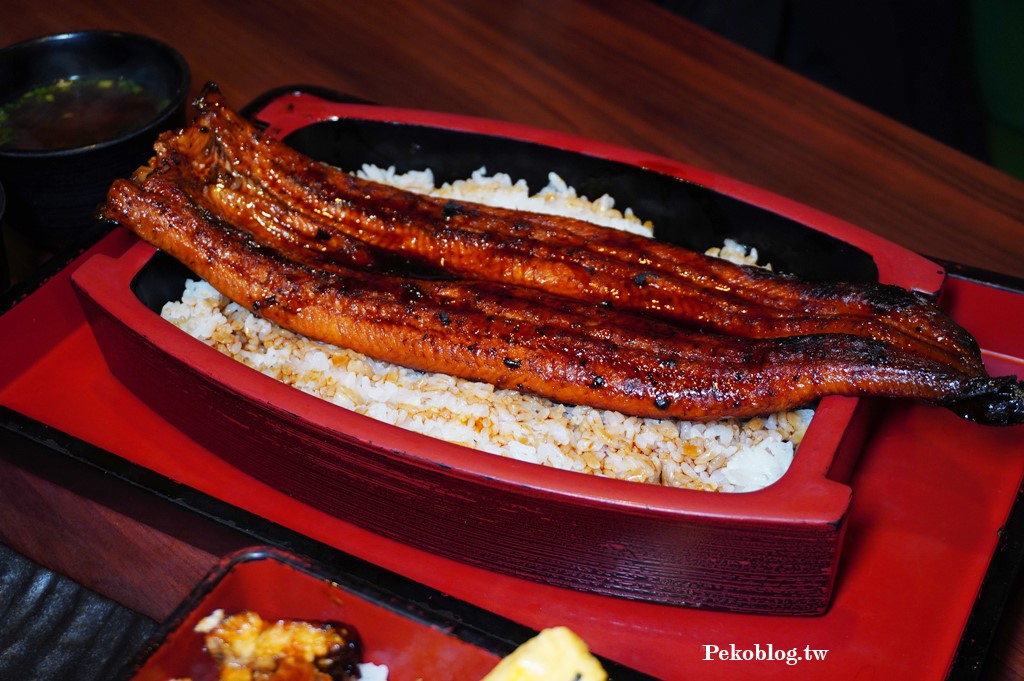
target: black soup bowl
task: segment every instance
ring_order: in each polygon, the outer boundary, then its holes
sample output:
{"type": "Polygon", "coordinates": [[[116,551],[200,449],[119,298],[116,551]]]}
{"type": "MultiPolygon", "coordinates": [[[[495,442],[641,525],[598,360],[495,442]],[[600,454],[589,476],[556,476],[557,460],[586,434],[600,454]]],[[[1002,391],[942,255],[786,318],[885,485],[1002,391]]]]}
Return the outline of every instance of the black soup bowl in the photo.
{"type": "Polygon", "coordinates": [[[37,247],[53,252],[86,245],[108,229],[95,219],[95,212],[114,179],[128,175],[152,155],[152,146],[160,132],[183,124],[191,76],[187,61],[172,47],[146,36],[110,31],[84,31],[35,38],[0,49],[0,178],[7,191],[7,223],[37,247]]]}

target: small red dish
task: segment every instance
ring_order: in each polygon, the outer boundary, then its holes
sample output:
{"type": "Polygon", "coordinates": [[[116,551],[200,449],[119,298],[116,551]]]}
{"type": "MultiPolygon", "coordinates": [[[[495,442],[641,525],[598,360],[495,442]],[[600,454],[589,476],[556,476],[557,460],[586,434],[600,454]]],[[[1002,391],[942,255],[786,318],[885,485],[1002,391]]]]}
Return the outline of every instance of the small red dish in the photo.
{"type": "MultiPolygon", "coordinates": [[[[122,674],[122,679],[136,681],[165,681],[188,678],[196,681],[218,678],[215,662],[204,648],[204,636],[194,630],[199,621],[220,608],[226,615],[251,610],[267,621],[282,619],[346,624],[356,631],[363,648],[363,661],[387,666],[390,681],[418,679],[446,680],[469,680],[482,678],[507,654],[534,633],[490,615],[486,617],[464,604],[453,604],[438,594],[432,602],[424,592],[395,593],[343,571],[333,570],[295,555],[264,546],[238,552],[223,559],[159,628],[122,674]],[[478,629],[481,624],[494,626],[507,624],[502,634],[478,629]]],[[[649,678],[604,661],[621,678],[649,678]]],[[[426,592],[419,585],[406,585],[426,592]]]]}
{"type": "MultiPolygon", "coordinates": [[[[841,397],[824,398],[788,472],[776,483],[755,493],[721,494],[666,488],[582,475],[486,454],[386,425],[306,395],[227,358],[170,325],[154,311],[182,294],[184,274],[167,258],[141,242],[117,259],[96,255],[73,273],[73,283],[113,374],[186,434],[236,467],[310,505],[392,539],[474,565],[567,588],[652,602],[754,613],[815,616],[827,610],[852,494],[846,483],[869,427],[871,402],[841,397]]],[[[945,273],[935,264],[862,230],[760,190],[666,159],[560,134],[491,121],[330,101],[301,91],[276,95],[251,114],[271,132],[313,157],[350,169],[366,161],[400,171],[431,166],[438,182],[466,176],[482,166],[533,182],[553,170],[588,197],[609,193],[657,225],[657,236],[702,250],[729,237],[756,247],[778,268],[812,278],[876,279],[937,296],[945,273]]]]}

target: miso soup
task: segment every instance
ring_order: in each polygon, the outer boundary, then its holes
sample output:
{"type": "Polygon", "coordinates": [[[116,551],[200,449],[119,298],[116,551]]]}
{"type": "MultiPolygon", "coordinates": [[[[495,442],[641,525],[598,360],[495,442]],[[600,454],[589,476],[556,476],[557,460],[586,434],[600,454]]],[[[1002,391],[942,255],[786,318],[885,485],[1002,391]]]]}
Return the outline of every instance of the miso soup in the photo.
{"type": "Polygon", "coordinates": [[[105,78],[83,79],[61,79],[53,84],[34,89],[0,106],[0,149],[15,151],[42,151],[78,148],[114,139],[141,127],[152,120],[169,102],[134,82],[124,79],[105,78]]]}

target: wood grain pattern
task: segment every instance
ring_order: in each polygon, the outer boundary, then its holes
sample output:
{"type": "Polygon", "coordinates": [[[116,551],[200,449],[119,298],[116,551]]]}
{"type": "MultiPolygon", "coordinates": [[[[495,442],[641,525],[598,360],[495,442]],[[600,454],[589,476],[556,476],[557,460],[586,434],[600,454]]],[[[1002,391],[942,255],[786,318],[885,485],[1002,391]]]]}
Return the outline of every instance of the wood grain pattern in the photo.
{"type": "Polygon", "coordinates": [[[244,538],[168,505],[157,510],[144,493],[127,490],[125,486],[96,472],[67,465],[56,457],[48,461],[30,460],[25,444],[16,436],[0,432],[0,541],[49,569],[70,576],[83,585],[158,621],[166,618],[188,592],[225,553],[249,545],[244,538]]]}
{"type": "Polygon", "coordinates": [[[814,206],[927,254],[1024,277],[1024,184],[645,3],[587,2],[528,2],[509,6],[484,0],[444,3],[402,3],[260,2],[243,7],[231,2],[196,3],[186,11],[166,2],[127,7],[116,3],[79,4],[63,0],[45,7],[22,0],[11,0],[0,36],[1,43],[73,28],[113,28],[150,34],[179,48],[192,66],[196,89],[208,79],[219,82],[233,101],[247,101],[271,87],[297,83],[314,83],[387,104],[486,116],[555,129],[642,149],[719,171],[814,206]]]}
{"type": "MultiPolygon", "coordinates": [[[[644,2],[563,0],[498,3],[487,0],[351,3],[305,0],[244,3],[231,1],[140,3],[7,0],[0,26],[0,45],[43,34],[86,28],[111,28],[148,34],[175,45],[192,65],[194,87],[215,79],[234,101],[244,102],[277,85],[310,82],[388,104],[485,116],[556,129],[645,150],[718,171],[814,206],[928,255],[1024,277],[1024,184],[790,73],[644,2]]],[[[141,522],[132,514],[99,512],[103,505],[10,464],[0,471],[0,538],[88,582],[100,582],[155,618],[184,593],[183,586],[212,565],[212,552],[141,522]],[[114,547],[156,556],[128,583],[110,583],[118,569],[114,547]],[[75,541],[78,536],[112,533],[103,553],[75,541]],[[169,573],[177,576],[155,596],[141,583],[166,580],[169,573]]],[[[1017,598],[996,650],[991,678],[1014,679],[1024,677],[1024,618],[1017,598]]]]}

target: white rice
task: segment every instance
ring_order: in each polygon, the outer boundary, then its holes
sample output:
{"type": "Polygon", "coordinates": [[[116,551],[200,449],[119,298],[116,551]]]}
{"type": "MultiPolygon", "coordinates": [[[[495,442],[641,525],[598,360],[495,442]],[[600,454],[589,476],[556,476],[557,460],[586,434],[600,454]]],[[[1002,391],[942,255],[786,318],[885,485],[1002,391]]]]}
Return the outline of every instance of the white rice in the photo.
{"type": "MultiPolygon", "coordinates": [[[[162,316],[198,339],[241,362],[301,390],[380,421],[490,453],[569,470],[633,481],[710,491],[748,492],[770,485],[785,473],[813,415],[813,410],[801,409],[753,419],[728,419],[707,423],[639,418],[583,406],[567,406],[541,398],[441,374],[418,372],[296,335],[253,314],[226,299],[204,281],[189,281],[181,300],[164,305],[162,316]]],[[[482,167],[471,178],[436,187],[430,170],[400,174],[391,169],[364,166],[358,175],[420,192],[531,211],[566,215],[650,236],[654,229],[627,209],[620,212],[609,195],[590,202],[552,172],[548,185],[533,195],[524,181],[513,182],[507,174],[488,175],[482,167]]],[[[708,253],[746,264],[757,264],[757,252],[730,241],[708,253]]]]}

